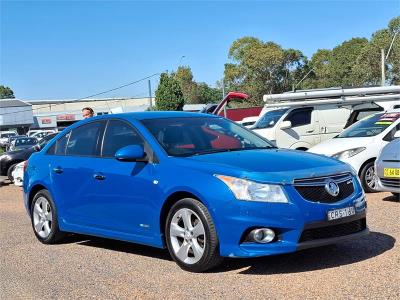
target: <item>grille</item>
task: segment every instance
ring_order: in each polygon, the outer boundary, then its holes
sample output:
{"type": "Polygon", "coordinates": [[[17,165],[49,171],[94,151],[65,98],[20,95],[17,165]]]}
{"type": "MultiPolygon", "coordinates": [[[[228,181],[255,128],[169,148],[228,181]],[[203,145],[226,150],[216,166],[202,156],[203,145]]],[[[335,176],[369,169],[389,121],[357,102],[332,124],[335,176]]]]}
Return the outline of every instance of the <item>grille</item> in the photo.
{"type": "Polygon", "coordinates": [[[400,178],[396,179],[384,179],[380,178],[381,183],[385,186],[389,187],[400,188],[400,178]]]}
{"type": "Polygon", "coordinates": [[[315,202],[326,203],[334,203],[342,200],[348,197],[354,193],[354,187],[351,174],[349,173],[326,177],[311,178],[303,179],[298,179],[294,181],[294,186],[298,193],[305,199],[309,201],[315,202]],[[339,194],[335,196],[330,195],[325,189],[325,185],[327,180],[333,180],[338,184],[339,188],[339,194]]]}
{"type": "Polygon", "coordinates": [[[366,218],[361,219],[350,222],[336,225],[332,225],[324,227],[309,229],[303,231],[299,241],[300,243],[309,241],[323,239],[339,237],[344,236],[362,231],[366,229],[366,218]]]}

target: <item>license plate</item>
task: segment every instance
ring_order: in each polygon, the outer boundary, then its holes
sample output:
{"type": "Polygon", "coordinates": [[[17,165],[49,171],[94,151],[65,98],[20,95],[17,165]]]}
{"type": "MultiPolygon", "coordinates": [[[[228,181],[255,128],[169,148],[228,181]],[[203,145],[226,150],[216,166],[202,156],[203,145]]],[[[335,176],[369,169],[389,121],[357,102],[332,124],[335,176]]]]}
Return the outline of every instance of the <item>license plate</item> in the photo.
{"type": "Polygon", "coordinates": [[[400,178],[400,168],[384,168],[384,177],[391,177],[400,178]]]}
{"type": "Polygon", "coordinates": [[[334,220],[346,217],[351,216],[355,214],[355,209],[352,205],[351,207],[348,207],[334,210],[328,211],[327,216],[328,216],[328,220],[334,220]]]}

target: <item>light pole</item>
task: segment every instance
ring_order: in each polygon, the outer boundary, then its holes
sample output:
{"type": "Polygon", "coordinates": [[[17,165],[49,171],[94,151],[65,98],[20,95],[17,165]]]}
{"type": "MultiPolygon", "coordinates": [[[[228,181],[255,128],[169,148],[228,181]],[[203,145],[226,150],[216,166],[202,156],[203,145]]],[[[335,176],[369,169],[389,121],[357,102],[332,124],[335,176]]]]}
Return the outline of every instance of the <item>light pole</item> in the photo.
{"type": "Polygon", "coordinates": [[[385,56],[384,49],[381,49],[381,85],[384,86],[385,84],[385,63],[388,58],[392,47],[396,37],[399,32],[396,32],[392,40],[385,58],[385,56]]]}

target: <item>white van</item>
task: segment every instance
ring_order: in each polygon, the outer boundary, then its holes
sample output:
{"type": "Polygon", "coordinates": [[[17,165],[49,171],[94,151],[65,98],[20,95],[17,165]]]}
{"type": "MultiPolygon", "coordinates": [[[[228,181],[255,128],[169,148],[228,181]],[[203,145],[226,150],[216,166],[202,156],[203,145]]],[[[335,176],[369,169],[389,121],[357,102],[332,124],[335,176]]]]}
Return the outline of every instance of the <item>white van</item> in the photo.
{"type": "Polygon", "coordinates": [[[304,91],[292,93],[288,93],[264,96],[264,101],[267,102],[260,114],[260,118],[251,129],[255,132],[275,143],[278,147],[302,150],[306,150],[319,143],[334,137],[347,127],[368,115],[380,111],[386,111],[400,106],[400,86],[393,86],[389,87],[379,87],[348,89],[333,89],[304,91]]]}

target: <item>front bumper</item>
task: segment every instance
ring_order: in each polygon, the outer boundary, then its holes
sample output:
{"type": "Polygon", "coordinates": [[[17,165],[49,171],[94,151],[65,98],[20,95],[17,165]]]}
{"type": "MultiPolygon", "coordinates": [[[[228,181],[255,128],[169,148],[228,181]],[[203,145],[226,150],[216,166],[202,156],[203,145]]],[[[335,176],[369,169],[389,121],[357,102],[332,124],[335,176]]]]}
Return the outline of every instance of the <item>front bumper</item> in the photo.
{"type": "Polygon", "coordinates": [[[305,200],[299,195],[293,186],[286,186],[285,190],[289,197],[291,203],[265,203],[234,200],[221,213],[215,212],[219,215],[216,219],[217,231],[220,242],[220,255],[227,257],[253,257],[273,255],[293,252],[308,248],[331,244],[360,237],[369,233],[366,223],[366,207],[365,196],[358,184],[353,180],[355,190],[352,195],[338,202],[329,204],[312,202],[305,200]],[[273,242],[265,244],[250,242],[244,242],[245,235],[252,229],[262,227],[270,228],[276,233],[277,237],[273,242]],[[351,216],[332,221],[327,221],[327,212],[331,210],[348,207],[355,207],[356,214],[351,216]],[[308,237],[303,237],[306,232],[308,237]]]}

